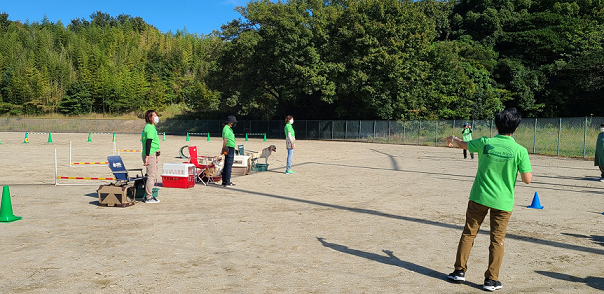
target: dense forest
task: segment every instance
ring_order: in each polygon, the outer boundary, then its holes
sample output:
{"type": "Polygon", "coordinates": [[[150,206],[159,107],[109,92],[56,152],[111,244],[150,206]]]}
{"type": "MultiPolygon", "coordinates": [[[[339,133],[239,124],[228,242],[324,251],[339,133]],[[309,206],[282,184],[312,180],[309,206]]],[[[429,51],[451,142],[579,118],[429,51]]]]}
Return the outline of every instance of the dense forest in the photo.
{"type": "Polygon", "coordinates": [[[242,16],[227,23],[209,35],[198,35],[182,31],[163,33],[140,18],[127,15],[111,16],[100,11],[92,14],[89,19],[73,19],[68,25],[48,21],[28,22],[11,21],[7,13],[0,13],[0,114],[13,115],[55,113],[74,115],[94,113],[118,114],[181,105],[200,118],[210,119],[232,114],[248,119],[276,119],[291,114],[300,119],[483,119],[506,107],[517,107],[527,117],[542,117],[602,115],[604,88],[604,0],[461,0],[457,1],[345,0],[292,0],[275,2],[253,1],[237,9],[242,16]]]}

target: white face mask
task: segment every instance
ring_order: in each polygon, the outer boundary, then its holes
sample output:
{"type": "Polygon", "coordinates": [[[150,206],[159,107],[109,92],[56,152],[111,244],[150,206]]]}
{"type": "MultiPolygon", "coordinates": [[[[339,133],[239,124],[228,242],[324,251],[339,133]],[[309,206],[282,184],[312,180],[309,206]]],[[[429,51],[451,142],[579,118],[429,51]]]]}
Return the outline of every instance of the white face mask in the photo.
{"type": "Polygon", "coordinates": [[[292,119],[288,122],[291,124],[295,123],[294,122],[294,120],[292,119]]]}
{"type": "Polygon", "coordinates": [[[156,125],[159,121],[159,117],[156,116],[156,118],[155,116],[153,120],[154,122],[156,125]]]}
{"type": "Polygon", "coordinates": [[[604,128],[600,128],[600,131],[603,132],[604,132],[604,128]]]}

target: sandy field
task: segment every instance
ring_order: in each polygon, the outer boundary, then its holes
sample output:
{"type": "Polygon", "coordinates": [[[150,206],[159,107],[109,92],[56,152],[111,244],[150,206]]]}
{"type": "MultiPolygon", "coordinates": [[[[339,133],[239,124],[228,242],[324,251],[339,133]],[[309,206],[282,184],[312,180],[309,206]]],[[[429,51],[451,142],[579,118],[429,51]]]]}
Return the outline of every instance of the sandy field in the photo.
{"type": "MultiPolygon", "coordinates": [[[[259,150],[274,143],[278,152],[269,158],[270,170],[233,178],[236,188],[198,185],[190,189],[160,188],[158,204],[139,203],[125,208],[98,206],[97,182],[62,180],[66,183],[91,183],[87,186],[54,186],[54,153],[56,148],[59,176],[112,177],[108,166],[69,166],[69,145],[72,141],[72,162],[104,161],[112,152],[111,135],[92,134],[92,142],[87,142],[88,134],[52,134],[54,143],[47,143],[48,135],[31,133],[28,144],[23,144],[24,133],[0,133],[0,150],[3,161],[0,167],[0,185],[9,185],[14,214],[24,218],[18,222],[0,223],[0,293],[477,293],[481,290],[488,259],[488,217],[475,241],[465,283],[448,283],[446,275],[452,271],[457,244],[461,234],[469,192],[476,172],[477,160],[464,159],[460,149],[330,141],[299,141],[294,154],[294,175],[284,175],[286,156],[284,140],[236,139],[249,150],[259,150]]],[[[599,181],[599,170],[589,161],[532,155],[533,184],[517,183],[515,208],[508,230],[505,255],[500,277],[504,293],[601,293],[604,289],[604,183],[599,181]],[[536,191],[544,210],[528,208],[536,191]]],[[[168,136],[161,144],[160,164],[179,162],[178,151],[182,145],[197,145],[201,155],[216,155],[222,146],[219,138],[192,137],[189,143],[184,137],[168,136]]],[[[118,149],[140,149],[139,135],[117,134],[118,149]]],[[[127,168],[141,168],[140,154],[132,153],[122,155],[127,168]]]]}

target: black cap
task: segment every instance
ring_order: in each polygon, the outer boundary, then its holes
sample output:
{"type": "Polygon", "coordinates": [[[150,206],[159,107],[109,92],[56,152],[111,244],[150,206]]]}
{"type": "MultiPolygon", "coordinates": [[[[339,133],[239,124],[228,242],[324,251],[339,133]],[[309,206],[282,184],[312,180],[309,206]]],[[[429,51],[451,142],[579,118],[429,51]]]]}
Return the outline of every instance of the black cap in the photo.
{"type": "Polygon", "coordinates": [[[231,115],[227,117],[226,123],[237,123],[236,117],[232,115],[231,115]]]}

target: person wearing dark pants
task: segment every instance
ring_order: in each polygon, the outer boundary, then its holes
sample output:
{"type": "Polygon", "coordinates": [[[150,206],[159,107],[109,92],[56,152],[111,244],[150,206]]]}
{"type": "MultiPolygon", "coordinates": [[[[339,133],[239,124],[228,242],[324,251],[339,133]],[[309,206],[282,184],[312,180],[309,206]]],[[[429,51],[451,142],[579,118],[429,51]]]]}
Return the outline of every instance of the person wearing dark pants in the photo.
{"type": "Polygon", "coordinates": [[[225,156],[225,160],[224,167],[222,174],[222,186],[225,187],[232,186],[236,186],[231,181],[232,166],[234,162],[235,147],[236,147],[235,137],[232,128],[236,125],[237,121],[235,117],[231,115],[227,117],[227,119],[223,127],[222,134],[223,141],[222,152],[225,156]]]}
{"type": "Polygon", "coordinates": [[[600,130],[601,132],[598,136],[596,141],[596,145],[594,162],[594,166],[599,166],[600,172],[601,172],[601,176],[600,181],[604,183],[604,124],[603,122],[600,126],[600,130]]]}
{"type": "MultiPolygon", "coordinates": [[[[464,124],[464,128],[462,131],[462,139],[464,142],[468,142],[472,140],[472,126],[468,123],[467,122],[464,124]]],[[[468,150],[464,149],[463,148],[463,153],[464,159],[467,159],[467,154],[468,150]]],[[[472,152],[470,153],[471,159],[474,159],[474,153],[472,152]]]]}

